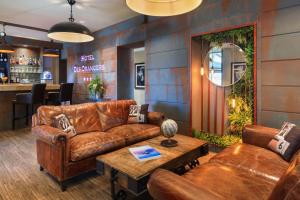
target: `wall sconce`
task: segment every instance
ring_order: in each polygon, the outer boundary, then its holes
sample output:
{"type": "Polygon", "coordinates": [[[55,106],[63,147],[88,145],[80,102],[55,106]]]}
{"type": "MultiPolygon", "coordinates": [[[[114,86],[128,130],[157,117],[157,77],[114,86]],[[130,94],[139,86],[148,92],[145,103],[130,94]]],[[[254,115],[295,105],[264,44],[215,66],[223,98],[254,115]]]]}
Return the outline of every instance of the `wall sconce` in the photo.
{"type": "Polygon", "coordinates": [[[204,74],[204,69],[205,68],[201,67],[200,72],[201,76],[205,75],[204,74]]]}

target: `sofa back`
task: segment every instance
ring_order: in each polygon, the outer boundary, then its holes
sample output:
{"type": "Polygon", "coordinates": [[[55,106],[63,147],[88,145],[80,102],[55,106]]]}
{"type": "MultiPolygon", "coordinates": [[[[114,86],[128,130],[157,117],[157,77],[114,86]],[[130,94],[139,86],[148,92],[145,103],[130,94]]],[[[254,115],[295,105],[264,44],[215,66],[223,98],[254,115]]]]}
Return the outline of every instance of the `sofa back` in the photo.
{"type": "Polygon", "coordinates": [[[96,103],[98,108],[99,113],[99,117],[102,128],[102,131],[106,131],[111,128],[122,125],[127,124],[129,112],[129,109],[130,105],[134,105],[137,103],[133,100],[121,100],[117,101],[101,102],[96,103]]]}
{"type": "Polygon", "coordinates": [[[272,200],[279,200],[284,199],[291,200],[295,200],[300,198],[300,149],[293,158],[293,159],[289,167],[283,176],[280,178],[272,192],[272,193],[269,199],[272,200]]]}
{"type": "Polygon", "coordinates": [[[68,118],[78,134],[83,133],[95,131],[104,131],[110,128],[121,125],[126,124],[128,119],[129,110],[129,106],[137,103],[133,100],[120,100],[118,101],[113,101],[94,103],[88,103],[80,104],[65,106],[42,106],[38,108],[37,113],[37,125],[46,125],[53,126],[53,121],[54,117],[60,114],[65,114],[68,118]]]}
{"type": "Polygon", "coordinates": [[[40,106],[37,112],[37,115],[39,122],[40,125],[46,125],[53,126],[54,120],[53,122],[54,117],[60,114],[65,114],[68,118],[78,134],[87,132],[96,131],[101,131],[101,126],[97,110],[97,107],[95,103],[85,103],[83,104],[63,106],[40,106]]]}

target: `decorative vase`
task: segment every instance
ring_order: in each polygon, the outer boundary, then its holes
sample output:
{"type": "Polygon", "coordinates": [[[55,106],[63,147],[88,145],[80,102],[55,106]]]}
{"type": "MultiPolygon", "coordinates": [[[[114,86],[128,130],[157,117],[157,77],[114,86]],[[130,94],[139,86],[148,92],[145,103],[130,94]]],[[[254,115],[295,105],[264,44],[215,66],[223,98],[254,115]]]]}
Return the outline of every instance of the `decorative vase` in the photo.
{"type": "Polygon", "coordinates": [[[172,139],[171,138],[175,136],[178,130],[178,126],[176,122],[175,121],[171,119],[168,119],[164,121],[161,126],[161,129],[164,137],[169,138],[167,139],[162,141],[161,144],[163,146],[168,147],[172,147],[177,146],[177,141],[172,139]]]}
{"type": "Polygon", "coordinates": [[[95,92],[95,99],[98,100],[100,99],[100,96],[99,92],[95,92]]]}

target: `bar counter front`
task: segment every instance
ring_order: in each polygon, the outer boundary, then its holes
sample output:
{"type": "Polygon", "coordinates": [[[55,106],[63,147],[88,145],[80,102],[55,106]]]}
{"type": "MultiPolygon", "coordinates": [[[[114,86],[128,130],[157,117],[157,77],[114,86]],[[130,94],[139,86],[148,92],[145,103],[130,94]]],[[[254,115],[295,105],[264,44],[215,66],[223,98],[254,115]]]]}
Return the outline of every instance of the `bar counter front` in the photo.
{"type": "MultiPolygon", "coordinates": [[[[18,93],[22,93],[31,92],[32,86],[32,84],[15,84],[11,83],[13,84],[4,84],[0,85],[0,131],[3,131],[12,130],[12,101],[16,98],[16,94],[18,93]]],[[[57,84],[47,84],[46,88],[46,92],[53,91],[58,91],[61,85],[57,84]]],[[[26,106],[16,106],[16,114],[19,116],[24,116],[26,112],[26,106]]],[[[21,119],[16,121],[16,129],[26,127],[25,123],[25,119],[21,119]]]]}

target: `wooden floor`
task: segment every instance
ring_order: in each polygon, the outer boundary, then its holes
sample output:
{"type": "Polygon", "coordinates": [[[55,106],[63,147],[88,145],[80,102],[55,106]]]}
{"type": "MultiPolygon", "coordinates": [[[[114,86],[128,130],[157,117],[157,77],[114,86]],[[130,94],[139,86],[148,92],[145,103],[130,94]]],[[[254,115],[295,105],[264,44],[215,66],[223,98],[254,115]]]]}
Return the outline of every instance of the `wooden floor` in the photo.
{"type": "MultiPolygon", "coordinates": [[[[89,199],[106,200],[110,200],[110,185],[107,178],[98,176],[95,173],[83,179],[74,181],[73,183],[68,186],[67,191],[61,192],[56,182],[48,175],[44,172],[39,172],[39,167],[36,161],[36,156],[35,141],[34,137],[31,133],[30,129],[21,129],[23,130],[0,132],[0,200],[33,200],[37,199],[41,200],[45,199],[56,200],[85,200],[89,199]]],[[[211,154],[200,159],[201,163],[206,162],[212,156],[211,154]]]]}

